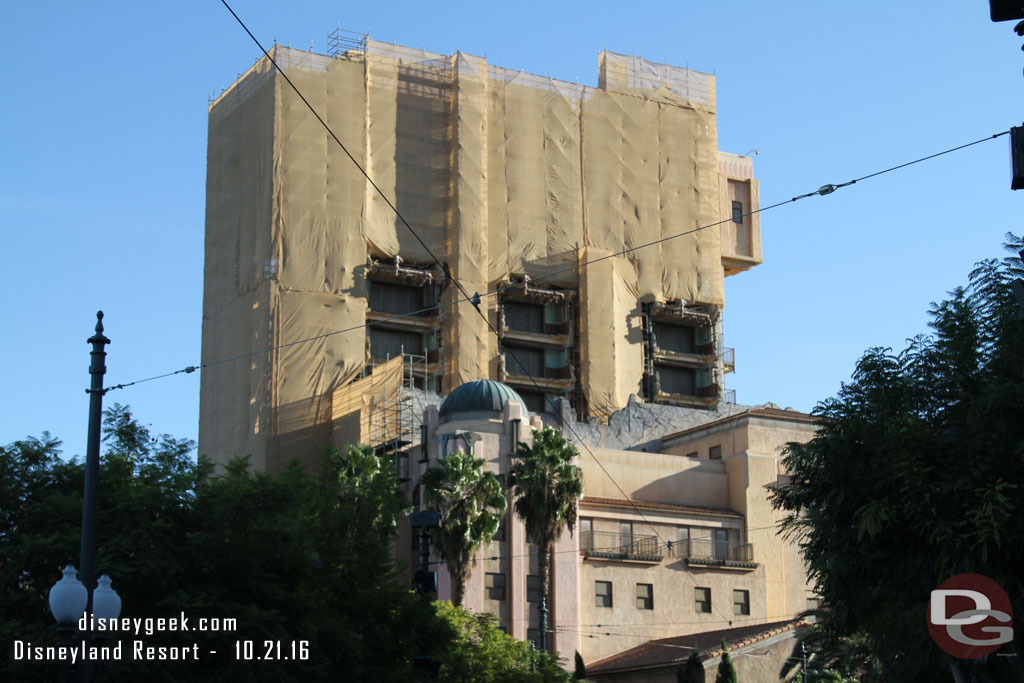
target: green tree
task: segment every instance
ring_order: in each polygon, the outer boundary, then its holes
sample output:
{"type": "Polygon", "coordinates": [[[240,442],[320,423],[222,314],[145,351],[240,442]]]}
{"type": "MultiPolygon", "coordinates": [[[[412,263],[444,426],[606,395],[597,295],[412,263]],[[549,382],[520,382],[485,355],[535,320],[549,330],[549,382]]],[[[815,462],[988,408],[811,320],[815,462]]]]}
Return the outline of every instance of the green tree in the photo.
{"type": "Polygon", "coordinates": [[[585,663],[581,654],[576,650],[574,660],[574,669],[573,680],[586,680],[587,677],[585,663]]]}
{"type": "MultiPolygon", "coordinates": [[[[1017,258],[981,262],[970,275],[968,286],[951,291],[950,298],[930,308],[932,334],[913,338],[902,352],[873,348],[858,361],[851,383],[841,385],[838,395],[819,404],[815,412],[821,419],[817,436],[806,445],[791,444],[783,462],[793,479],[773,494],[773,504],[787,512],[783,530],[801,542],[810,575],[829,610],[826,625],[831,643],[841,638],[862,638],[865,647],[879,657],[886,681],[948,679],[951,662],[930,639],[923,617],[931,590],[952,575],[968,572],[984,574],[1002,585],[1011,598],[1015,614],[1022,614],[1024,546],[1018,542],[1020,520],[1024,515],[1024,330],[1008,282],[1023,273],[1017,258]]],[[[987,675],[998,680],[1024,680],[1019,656],[989,658],[987,675]]],[[[1022,241],[1010,234],[1011,250],[1020,250],[1022,241]]],[[[1018,654],[1022,628],[1015,628],[1018,654]]]]}
{"type": "Polygon", "coordinates": [[[461,606],[466,582],[471,574],[473,553],[483,544],[491,540],[499,527],[507,508],[505,494],[497,477],[492,473],[483,470],[484,461],[458,450],[439,460],[438,464],[427,469],[421,479],[427,506],[437,509],[441,518],[441,526],[431,531],[439,556],[447,563],[454,590],[454,605],[461,606]]]}
{"type": "Polygon", "coordinates": [[[722,651],[721,658],[717,672],[715,683],[737,683],[737,675],[724,637],[722,643],[722,651]]]}
{"type": "Polygon", "coordinates": [[[686,661],[680,664],[677,670],[677,683],[705,683],[705,671],[698,651],[693,649],[686,661]]]}
{"type": "Polygon", "coordinates": [[[530,645],[506,634],[498,628],[495,616],[488,614],[475,614],[445,601],[434,603],[442,623],[442,633],[453,634],[446,648],[439,654],[442,664],[439,680],[460,683],[471,681],[475,683],[566,683],[571,680],[570,675],[559,667],[557,655],[531,650],[530,645]]]}
{"type": "MultiPolygon", "coordinates": [[[[409,510],[390,463],[365,447],[327,455],[318,477],[295,467],[276,475],[250,471],[246,460],[234,460],[216,477],[207,461],[191,459],[192,442],[170,438],[134,438],[145,431],[124,408],[107,412],[107,448],[101,461],[97,522],[98,566],[107,565],[123,603],[121,616],[154,619],[187,616],[193,627],[200,618],[237,619],[236,631],[142,634],[146,646],[168,647],[197,645],[204,654],[198,661],[170,662],[122,661],[109,664],[108,680],[215,681],[231,678],[274,681],[352,680],[413,681],[413,656],[435,654],[451,642],[430,602],[406,590],[396,579],[391,550],[399,518],[409,510]],[[266,641],[281,642],[284,654],[291,655],[291,642],[307,641],[309,660],[236,659],[235,641],[252,641],[257,649],[266,641]]],[[[56,674],[36,661],[13,661],[11,643],[17,639],[39,645],[55,644],[55,628],[46,595],[70,556],[77,565],[84,473],[81,461],[59,458],[60,442],[46,435],[0,447],[0,634],[0,680],[36,680],[56,674]]],[[[124,647],[130,652],[135,635],[127,635],[124,647]]]]}
{"type": "Polygon", "coordinates": [[[541,618],[543,650],[547,650],[546,613],[549,590],[551,552],[555,541],[560,537],[563,529],[567,527],[571,534],[575,527],[578,502],[583,492],[582,470],[574,464],[580,453],[557,430],[547,427],[542,430],[533,430],[533,446],[520,443],[512,457],[512,463],[509,473],[509,485],[513,495],[515,512],[523,520],[528,540],[537,545],[539,570],[538,591],[540,598],[538,602],[541,618]]]}

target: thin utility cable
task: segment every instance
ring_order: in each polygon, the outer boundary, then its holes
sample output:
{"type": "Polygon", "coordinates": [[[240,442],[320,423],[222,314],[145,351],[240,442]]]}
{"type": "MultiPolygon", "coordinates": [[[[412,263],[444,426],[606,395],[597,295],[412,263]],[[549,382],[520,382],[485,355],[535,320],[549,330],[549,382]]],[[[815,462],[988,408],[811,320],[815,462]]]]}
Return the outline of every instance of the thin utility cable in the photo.
{"type": "MultiPolygon", "coordinates": [[[[247,353],[229,357],[130,382],[107,387],[105,391],[123,388],[183,373],[191,373],[196,370],[268,353],[299,344],[383,324],[403,318],[417,316],[432,309],[448,308],[464,302],[475,303],[478,298],[466,296],[447,303],[441,303],[416,311],[401,314],[351,327],[333,331],[247,353]]],[[[817,190],[744,213],[743,217],[752,216],[799,200],[818,195],[824,196],[849,185],[966,148],[1008,134],[1008,130],[975,141],[932,154],[836,185],[830,184],[823,185],[817,190]]],[[[651,242],[626,249],[531,279],[532,283],[537,282],[608,259],[724,224],[732,220],[728,218],[651,242]]],[[[489,297],[523,285],[517,281],[484,293],[481,297],[489,297]]]]}
{"type": "Polygon", "coordinates": [[[439,259],[400,212],[392,201],[374,181],[329,126],[282,69],[278,65],[274,59],[225,0],[221,0],[222,3],[259,48],[292,89],[360,172],[432,259],[455,285],[466,299],[470,299],[479,312],[479,295],[472,297],[454,277],[446,264],[439,259]]]}
{"type": "MultiPolygon", "coordinates": [[[[469,299],[474,308],[498,339],[500,349],[501,336],[480,307],[481,298],[478,292],[471,297],[446,264],[439,259],[378,185],[373,180],[324,120],[240,18],[225,0],[220,0],[223,4],[311,112],[375,190],[380,195],[402,223],[441,269],[449,280],[454,284],[465,299],[469,299]]],[[[569,430],[608,477],[623,496],[634,508],[637,513],[659,538],[657,531],[623,490],[572,427],[560,415],[556,415],[560,423],[569,430]]],[[[539,391],[544,391],[515,355],[506,349],[507,352],[539,391]]],[[[544,394],[549,403],[554,407],[553,402],[544,394]]]]}

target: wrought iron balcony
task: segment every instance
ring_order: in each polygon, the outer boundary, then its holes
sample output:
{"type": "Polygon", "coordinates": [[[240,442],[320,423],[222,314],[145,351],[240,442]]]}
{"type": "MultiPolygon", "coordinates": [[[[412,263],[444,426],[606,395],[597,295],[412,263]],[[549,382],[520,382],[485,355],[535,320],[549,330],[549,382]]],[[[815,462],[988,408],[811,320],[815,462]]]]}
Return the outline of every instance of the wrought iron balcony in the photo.
{"type": "Polygon", "coordinates": [[[742,568],[755,568],[756,564],[753,559],[753,548],[751,543],[741,544],[733,542],[708,539],[691,539],[687,541],[674,542],[671,548],[670,555],[675,558],[686,559],[690,565],[724,566],[742,568]]]}
{"type": "Polygon", "coordinates": [[[724,370],[726,373],[735,372],[735,348],[725,347],[722,354],[723,360],[724,370]]]}
{"type": "Polygon", "coordinates": [[[580,548],[586,558],[629,560],[652,562],[660,562],[664,555],[660,539],[655,536],[644,536],[633,534],[621,534],[613,532],[588,531],[580,534],[580,548]]]}

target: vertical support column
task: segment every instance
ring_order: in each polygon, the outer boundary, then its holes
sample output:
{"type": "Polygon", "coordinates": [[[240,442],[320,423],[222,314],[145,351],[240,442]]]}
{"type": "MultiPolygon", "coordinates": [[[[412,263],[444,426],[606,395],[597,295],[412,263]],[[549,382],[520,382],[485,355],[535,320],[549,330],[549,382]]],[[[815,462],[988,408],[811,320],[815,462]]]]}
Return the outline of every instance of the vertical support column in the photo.
{"type": "MultiPolygon", "coordinates": [[[[449,242],[449,261],[452,272],[469,294],[484,293],[488,290],[488,243],[486,165],[487,151],[486,60],[458,53],[454,58],[455,68],[452,135],[453,165],[452,230],[449,242]]],[[[462,302],[453,310],[454,357],[451,372],[446,374],[449,390],[466,382],[489,377],[489,360],[496,345],[486,322],[471,303],[462,302]]],[[[480,305],[481,310],[493,324],[496,316],[496,301],[492,298],[484,298],[480,305]]],[[[462,296],[455,287],[448,287],[449,297],[462,296]]]]}

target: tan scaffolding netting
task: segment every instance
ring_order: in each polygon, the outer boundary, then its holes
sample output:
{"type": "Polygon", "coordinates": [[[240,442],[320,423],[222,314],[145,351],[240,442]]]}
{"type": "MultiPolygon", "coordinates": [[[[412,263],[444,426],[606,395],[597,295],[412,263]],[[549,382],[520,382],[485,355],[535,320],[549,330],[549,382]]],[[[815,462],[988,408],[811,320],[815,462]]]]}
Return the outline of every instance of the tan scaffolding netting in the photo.
{"type": "MultiPolygon", "coordinates": [[[[325,334],[364,323],[366,306],[365,264],[368,256],[428,264],[432,251],[470,293],[490,291],[511,276],[541,277],[591,254],[611,254],[718,221],[719,202],[714,77],[606,52],[601,54],[598,89],[497,67],[478,57],[441,55],[366,39],[360,47],[333,58],[276,46],[277,62],[426,243],[420,244],[284,81],[262,60],[210,107],[204,362],[272,346],[282,347],[274,353],[203,371],[201,442],[206,451],[248,449],[259,461],[268,441],[304,421],[282,418],[286,406],[303,406],[309,425],[327,420],[322,398],[358,377],[366,363],[365,333],[325,334]]],[[[581,288],[582,306],[593,314],[613,317],[614,324],[583,326],[583,381],[591,414],[604,417],[639,390],[642,354],[637,317],[641,301],[681,300],[690,304],[724,305],[719,231],[715,228],[633,252],[584,271],[561,274],[549,284],[581,288]]],[[[444,389],[496,373],[498,346],[484,321],[468,303],[443,310],[444,389]]],[[[486,297],[482,311],[496,323],[496,297],[486,297]]],[[[454,287],[446,288],[447,302],[460,296],[454,287]]]]}

